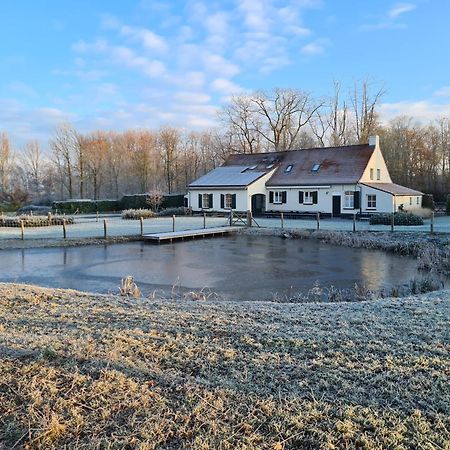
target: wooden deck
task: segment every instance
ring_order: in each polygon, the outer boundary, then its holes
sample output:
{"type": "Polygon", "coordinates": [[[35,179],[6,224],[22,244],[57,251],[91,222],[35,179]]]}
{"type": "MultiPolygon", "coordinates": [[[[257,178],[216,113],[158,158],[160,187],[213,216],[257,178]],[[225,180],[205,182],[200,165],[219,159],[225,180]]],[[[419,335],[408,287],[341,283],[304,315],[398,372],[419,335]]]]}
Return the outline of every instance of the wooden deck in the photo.
{"type": "Polygon", "coordinates": [[[201,229],[195,229],[171,232],[145,234],[141,237],[146,241],[151,241],[156,243],[167,242],[167,241],[172,242],[175,240],[193,239],[197,237],[204,237],[223,236],[237,231],[243,227],[225,226],[227,227],[217,227],[201,229]]]}

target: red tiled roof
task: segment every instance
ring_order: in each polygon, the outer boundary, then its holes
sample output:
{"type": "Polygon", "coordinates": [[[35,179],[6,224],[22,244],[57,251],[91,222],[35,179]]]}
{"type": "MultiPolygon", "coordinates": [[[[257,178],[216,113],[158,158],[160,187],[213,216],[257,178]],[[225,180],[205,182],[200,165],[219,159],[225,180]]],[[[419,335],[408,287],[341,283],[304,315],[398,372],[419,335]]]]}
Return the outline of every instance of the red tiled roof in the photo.
{"type": "Polygon", "coordinates": [[[360,183],[366,186],[380,190],[394,195],[401,196],[416,196],[423,195],[423,193],[397,184],[391,183],[375,183],[368,182],[364,183],[360,183]]]}

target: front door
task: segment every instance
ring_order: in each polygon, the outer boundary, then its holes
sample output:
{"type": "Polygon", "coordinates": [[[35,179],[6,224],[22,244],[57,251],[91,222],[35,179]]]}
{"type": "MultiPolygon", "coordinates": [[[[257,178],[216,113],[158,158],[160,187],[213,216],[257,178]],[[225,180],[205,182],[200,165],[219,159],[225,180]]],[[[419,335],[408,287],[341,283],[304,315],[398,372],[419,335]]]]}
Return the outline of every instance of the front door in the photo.
{"type": "Polygon", "coordinates": [[[266,199],[264,194],[256,194],[252,196],[252,213],[253,215],[257,214],[261,214],[265,212],[265,203],[266,199]]]}
{"type": "Polygon", "coordinates": [[[333,195],[332,200],[332,212],[333,216],[339,216],[341,213],[341,196],[339,195],[333,195]]]}

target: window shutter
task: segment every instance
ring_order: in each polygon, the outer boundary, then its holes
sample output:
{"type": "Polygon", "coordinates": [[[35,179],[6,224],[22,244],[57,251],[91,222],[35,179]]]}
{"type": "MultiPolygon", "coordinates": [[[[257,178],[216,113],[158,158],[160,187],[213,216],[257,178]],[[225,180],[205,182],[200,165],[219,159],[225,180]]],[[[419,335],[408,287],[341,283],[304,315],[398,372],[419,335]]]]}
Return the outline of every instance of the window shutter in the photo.
{"type": "Polygon", "coordinates": [[[269,203],[273,203],[274,194],[273,191],[269,191],[269,203]]]}
{"type": "Polygon", "coordinates": [[[304,193],[303,191],[299,191],[299,204],[303,204],[304,202],[304,193]]]}
{"type": "Polygon", "coordinates": [[[360,191],[354,191],[354,209],[360,209],[360,191]]]}
{"type": "Polygon", "coordinates": [[[202,203],[202,194],[198,194],[198,206],[201,210],[202,206],[203,208],[202,203]]]}
{"type": "Polygon", "coordinates": [[[224,194],[221,194],[220,199],[220,205],[221,209],[224,209],[224,196],[225,198],[224,194]]]}
{"type": "Polygon", "coordinates": [[[209,194],[209,208],[213,208],[213,194],[209,194]]]}
{"type": "Polygon", "coordinates": [[[282,203],[285,204],[287,200],[287,191],[282,191],[282,203]]]}
{"type": "Polygon", "coordinates": [[[236,194],[233,194],[232,197],[232,209],[236,209],[236,194]]]}
{"type": "Polygon", "coordinates": [[[317,204],[318,202],[318,191],[313,191],[312,194],[312,202],[313,204],[317,204]]]}

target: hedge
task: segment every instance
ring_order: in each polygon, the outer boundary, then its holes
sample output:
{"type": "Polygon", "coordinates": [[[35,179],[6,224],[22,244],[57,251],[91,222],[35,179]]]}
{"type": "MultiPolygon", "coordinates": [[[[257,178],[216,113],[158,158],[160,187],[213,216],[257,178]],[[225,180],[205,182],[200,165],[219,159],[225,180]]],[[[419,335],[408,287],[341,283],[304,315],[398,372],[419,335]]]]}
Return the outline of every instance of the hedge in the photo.
{"type": "MultiPolygon", "coordinates": [[[[410,213],[400,212],[395,212],[394,215],[394,225],[415,226],[419,225],[423,225],[423,219],[419,216],[410,213]]],[[[375,214],[370,217],[370,225],[391,225],[392,219],[392,214],[388,213],[382,213],[380,214],[375,214]]]]}
{"type": "MultiPolygon", "coordinates": [[[[118,208],[122,210],[131,209],[145,209],[150,207],[146,202],[147,194],[136,194],[134,195],[124,195],[120,201],[120,208],[118,208]]],[[[163,209],[180,207],[184,206],[184,194],[169,194],[164,196],[162,203],[160,208],[163,209]]]]}
{"type": "Polygon", "coordinates": [[[434,195],[426,194],[422,196],[422,208],[425,208],[429,209],[434,210],[435,206],[433,196],[434,195]]]}

